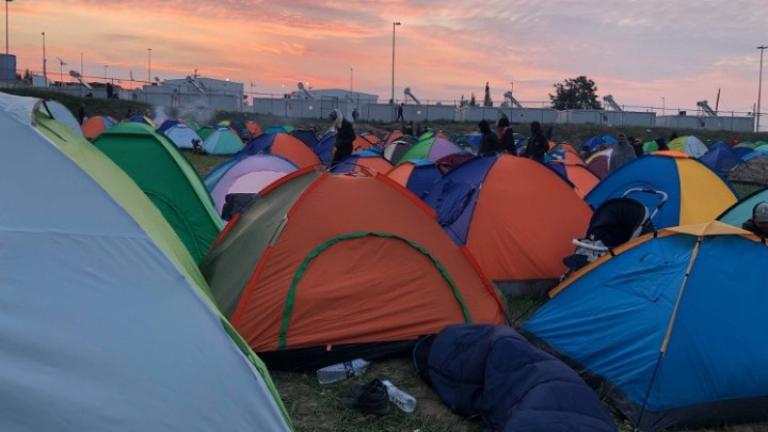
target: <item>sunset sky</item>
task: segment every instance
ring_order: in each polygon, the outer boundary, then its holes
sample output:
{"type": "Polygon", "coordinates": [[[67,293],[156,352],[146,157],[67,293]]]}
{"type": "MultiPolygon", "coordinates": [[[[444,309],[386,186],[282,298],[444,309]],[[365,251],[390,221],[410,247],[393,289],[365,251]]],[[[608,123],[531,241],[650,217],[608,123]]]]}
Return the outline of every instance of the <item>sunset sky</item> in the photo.
{"type": "Polygon", "coordinates": [[[714,105],[717,89],[722,88],[720,110],[750,111],[756,99],[759,53],[755,46],[768,43],[768,0],[693,1],[647,0],[439,0],[316,1],[302,0],[16,0],[11,5],[11,51],[17,54],[20,69],[42,70],[41,31],[47,32],[48,70],[51,78],[58,79],[58,56],[68,63],[67,69],[79,69],[80,52],[85,53],[85,74],[103,76],[105,63],[116,78],[147,78],[147,48],[153,48],[153,76],[168,78],[188,76],[196,67],[202,75],[244,81],[247,90],[274,94],[295,89],[296,81],[310,82],[314,88],[349,87],[349,68],[354,68],[354,88],[389,98],[392,20],[402,21],[397,34],[397,98],[408,85],[419,98],[452,100],[474,92],[481,98],[485,81],[489,81],[497,103],[512,80],[519,101],[545,101],[554,82],[584,73],[597,82],[600,96],[611,93],[620,104],[661,106],[664,96],[667,108],[694,107],[697,100],[707,99],[714,105]]]}

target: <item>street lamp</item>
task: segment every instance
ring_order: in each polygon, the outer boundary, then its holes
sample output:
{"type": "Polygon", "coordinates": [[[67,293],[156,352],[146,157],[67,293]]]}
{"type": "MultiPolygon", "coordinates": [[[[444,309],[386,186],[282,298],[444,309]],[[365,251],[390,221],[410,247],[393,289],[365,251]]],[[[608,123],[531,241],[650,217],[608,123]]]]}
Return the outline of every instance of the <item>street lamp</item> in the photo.
{"type": "Polygon", "coordinates": [[[45,32],[41,32],[42,37],[43,59],[43,74],[45,85],[47,86],[48,81],[47,80],[47,68],[46,47],[46,36],[45,32]]]}
{"type": "MultiPolygon", "coordinates": [[[[396,26],[400,26],[402,24],[399,22],[393,22],[392,25],[392,70],[391,93],[391,103],[394,108],[395,102],[395,34],[396,26]]],[[[394,114],[394,109],[392,113],[394,114]]]]}
{"type": "Polygon", "coordinates": [[[9,54],[9,7],[8,3],[9,3],[14,0],[5,0],[5,31],[6,29],[5,36],[5,53],[7,57],[9,54]]]}
{"type": "Polygon", "coordinates": [[[760,51],[760,60],[759,75],[758,96],[756,114],[756,127],[755,131],[758,132],[760,131],[761,101],[762,89],[763,61],[764,50],[768,48],[768,46],[762,45],[757,47],[760,51]]]}
{"type": "Polygon", "coordinates": [[[148,85],[151,85],[152,81],[151,76],[151,60],[152,48],[148,48],[148,85]]]}

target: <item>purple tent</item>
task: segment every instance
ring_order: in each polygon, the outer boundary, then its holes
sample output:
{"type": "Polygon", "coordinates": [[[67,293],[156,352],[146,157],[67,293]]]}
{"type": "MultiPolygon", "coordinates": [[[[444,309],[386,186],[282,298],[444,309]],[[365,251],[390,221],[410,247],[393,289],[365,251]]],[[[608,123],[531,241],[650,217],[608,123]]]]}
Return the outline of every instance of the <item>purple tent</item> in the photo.
{"type": "Polygon", "coordinates": [[[278,156],[265,154],[257,154],[245,158],[239,161],[228,170],[215,185],[211,192],[217,211],[221,214],[228,193],[258,193],[269,184],[298,169],[295,165],[289,161],[278,156]]]}

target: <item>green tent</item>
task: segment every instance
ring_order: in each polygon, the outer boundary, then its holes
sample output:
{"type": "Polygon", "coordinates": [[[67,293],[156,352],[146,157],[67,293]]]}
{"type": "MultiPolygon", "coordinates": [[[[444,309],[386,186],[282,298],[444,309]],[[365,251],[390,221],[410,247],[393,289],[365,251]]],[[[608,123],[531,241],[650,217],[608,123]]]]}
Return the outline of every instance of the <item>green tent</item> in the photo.
{"type": "Polygon", "coordinates": [[[122,123],[99,136],[94,145],[101,150],[128,174],[139,186],[161,212],[196,261],[201,260],[206,254],[211,244],[223,226],[223,222],[217,214],[212,200],[199,177],[189,163],[174,145],[164,137],[145,125],[137,123],[122,123]]]}
{"type": "Polygon", "coordinates": [[[198,131],[201,127],[197,121],[194,118],[190,116],[186,116],[181,119],[185,124],[194,130],[198,131]]]}
{"type": "Polygon", "coordinates": [[[214,128],[209,126],[205,126],[198,129],[197,130],[198,135],[205,141],[213,132],[214,128]]]}
{"type": "Polygon", "coordinates": [[[243,147],[243,142],[234,131],[227,126],[217,126],[210,135],[206,138],[202,146],[206,153],[213,155],[232,155],[240,151],[243,147]]]}
{"type": "Polygon", "coordinates": [[[659,150],[658,143],[654,140],[653,140],[643,143],[642,149],[643,147],[643,153],[646,154],[650,154],[659,150]]]}

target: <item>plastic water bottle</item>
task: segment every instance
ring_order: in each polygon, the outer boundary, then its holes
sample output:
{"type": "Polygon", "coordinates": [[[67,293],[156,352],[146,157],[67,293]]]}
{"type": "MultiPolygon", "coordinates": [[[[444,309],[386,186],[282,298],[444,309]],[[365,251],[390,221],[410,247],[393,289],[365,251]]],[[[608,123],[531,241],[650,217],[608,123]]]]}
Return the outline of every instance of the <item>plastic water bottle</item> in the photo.
{"type": "Polygon", "coordinates": [[[328,384],[343,381],[353,376],[362,376],[367,370],[371,363],[363,359],[358,358],[351,361],[331,365],[320,369],[316,371],[318,382],[321,384],[328,384]]]}
{"type": "Polygon", "coordinates": [[[401,410],[407,413],[412,413],[415,409],[418,401],[412,396],[406,392],[396,387],[393,383],[388,380],[381,380],[382,384],[386,387],[389,398],[389,400],[401,410]]]}

